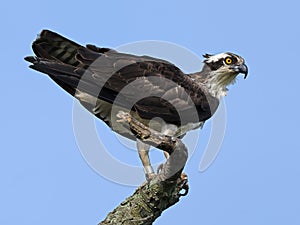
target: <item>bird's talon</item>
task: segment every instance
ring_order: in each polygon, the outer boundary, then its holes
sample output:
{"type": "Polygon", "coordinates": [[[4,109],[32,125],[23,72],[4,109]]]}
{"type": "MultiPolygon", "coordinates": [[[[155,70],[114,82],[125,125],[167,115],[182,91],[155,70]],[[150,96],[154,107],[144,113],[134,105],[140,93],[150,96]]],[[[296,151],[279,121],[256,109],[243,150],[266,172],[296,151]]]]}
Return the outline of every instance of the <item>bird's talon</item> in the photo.
{"type": "Polygon", "coordinates": [[[155,173],[149,173],[145,174],[147,182],[149,183],[156,175],[155,173]]]}

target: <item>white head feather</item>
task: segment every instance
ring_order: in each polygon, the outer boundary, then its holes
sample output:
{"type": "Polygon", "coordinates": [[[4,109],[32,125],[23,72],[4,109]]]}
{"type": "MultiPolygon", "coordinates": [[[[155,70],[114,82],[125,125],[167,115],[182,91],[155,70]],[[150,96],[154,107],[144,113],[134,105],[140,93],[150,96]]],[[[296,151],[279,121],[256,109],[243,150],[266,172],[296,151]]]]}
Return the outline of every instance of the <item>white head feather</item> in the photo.
{"type": "Polygon", "coordinates": [[[205,58],[205,62],[209,63],[214,62],[216,62],[220,60],[221,59],[225,59],[225,58],[230,56],[229,54],[225,53],[221,53],[219,54],[213,55],[209,55],[209,56],[206,60],[205,58]]]}

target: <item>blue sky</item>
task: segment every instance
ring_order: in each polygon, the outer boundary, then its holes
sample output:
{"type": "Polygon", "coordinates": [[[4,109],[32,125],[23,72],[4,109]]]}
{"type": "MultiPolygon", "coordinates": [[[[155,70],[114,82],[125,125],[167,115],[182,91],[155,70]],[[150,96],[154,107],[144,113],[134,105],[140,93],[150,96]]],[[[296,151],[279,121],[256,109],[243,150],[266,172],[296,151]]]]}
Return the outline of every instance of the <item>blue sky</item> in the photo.
{"type": "MultiPolygon", "coordinates": [[[[0,130],[1,138],[0,177],[0,224],[9,225],[21,223],[25,225],[44,224],[97,224],[116,206],[134,191],[135,187],[117,184],[97,174],[82,157],[75,140],[72,120],[73,100],[45,76],[28,69],[22,57],[32,54],[31,43],[42,29],[49,28],[83,44],[92,43],[102,46],[115,47],[136,41],[149,40],[167,41],[185,47],[200,56],[204,53],[235,52],[245,57],[249,70],[248,80],[240,79],[230,90],[226,99],[227,127],[220,154],[210,168],[203,173],[199,173],[199,163],[209,135],[209,124],[202,130],[197,149],[186,166],[185,172],[189,175],[190,193],[180,203],[164,212],[155,224],[198,224],[215,225],[224,224],[265,225],[300,224],[300,188],[299,97],[299,52],[300,28],[299,3],[295,1],[250,1],[246,3],[239,1],[153,1],[145,3],[140,1],[108,1],[101,3],[90,1],[68,3],[61,1],[7,1],[1,5],[1,56],[2,67],[0,79],[2,85],[0,98],[1,104],[0,130]]],[[[124,161],[138,163],[138,156],[128,151],[128,155],[113,150],[114,156],[124,161]]],[[[109,132],[100,121],[95,122],[99,131],[109,132]]],[[[110,148],[122,151],[112,140],[110,148]]],[[[152,151],[154,156],[159,153],[152,151]]],[[[108,167],[112,172],[115,168],[108,167]]]]}

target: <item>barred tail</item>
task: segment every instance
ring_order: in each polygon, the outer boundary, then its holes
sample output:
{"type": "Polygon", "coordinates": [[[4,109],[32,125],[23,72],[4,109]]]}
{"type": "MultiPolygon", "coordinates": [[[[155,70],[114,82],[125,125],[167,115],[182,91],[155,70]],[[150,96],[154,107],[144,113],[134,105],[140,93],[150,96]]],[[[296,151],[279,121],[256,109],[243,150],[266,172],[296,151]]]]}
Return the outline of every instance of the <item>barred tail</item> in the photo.
{"type": "Polygon", "coordinates": [[[66,64],[73,65],[71,66],[76,66],[80,63],[75,57],[77,53],[79,48],[82,47],[82,46],[58,34],[48,30],[43,30],[40,34],[38,38],[33,42],[32,46],[33,50],[37,57],[38,57],[51,60],[57,60],[66,64]]]}

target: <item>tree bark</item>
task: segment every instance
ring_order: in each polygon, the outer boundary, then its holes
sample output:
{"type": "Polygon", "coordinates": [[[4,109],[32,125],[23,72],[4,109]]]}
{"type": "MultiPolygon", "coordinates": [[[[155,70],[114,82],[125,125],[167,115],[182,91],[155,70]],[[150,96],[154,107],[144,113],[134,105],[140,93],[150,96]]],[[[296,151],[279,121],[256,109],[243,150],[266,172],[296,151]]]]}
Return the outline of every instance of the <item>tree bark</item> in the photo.
{"type": "Polygon", "coordinates": [[[123,201],[120,205],[107,215],[107,217],[98,225],[150,225],[159,217],[164,210],[175,204],[179,201],[181,196],[185,196],[188,192],[187,178],[186,174],[182,174],[183,169],[187,160],[188,154],[187,149],[180,139],[164,135],[153,130],[145,126],[141,123],[133,118],[128,114],[123,112],[119,112],[118,117],[120,118],[119,122],[125,127],[131,130],[133,134],[144,142],[152,145],[159,149],[166,151],[171,155],[161,167],[159,172],[151,181],[143,183],[134,193],[134,194],[123,201]]]}

